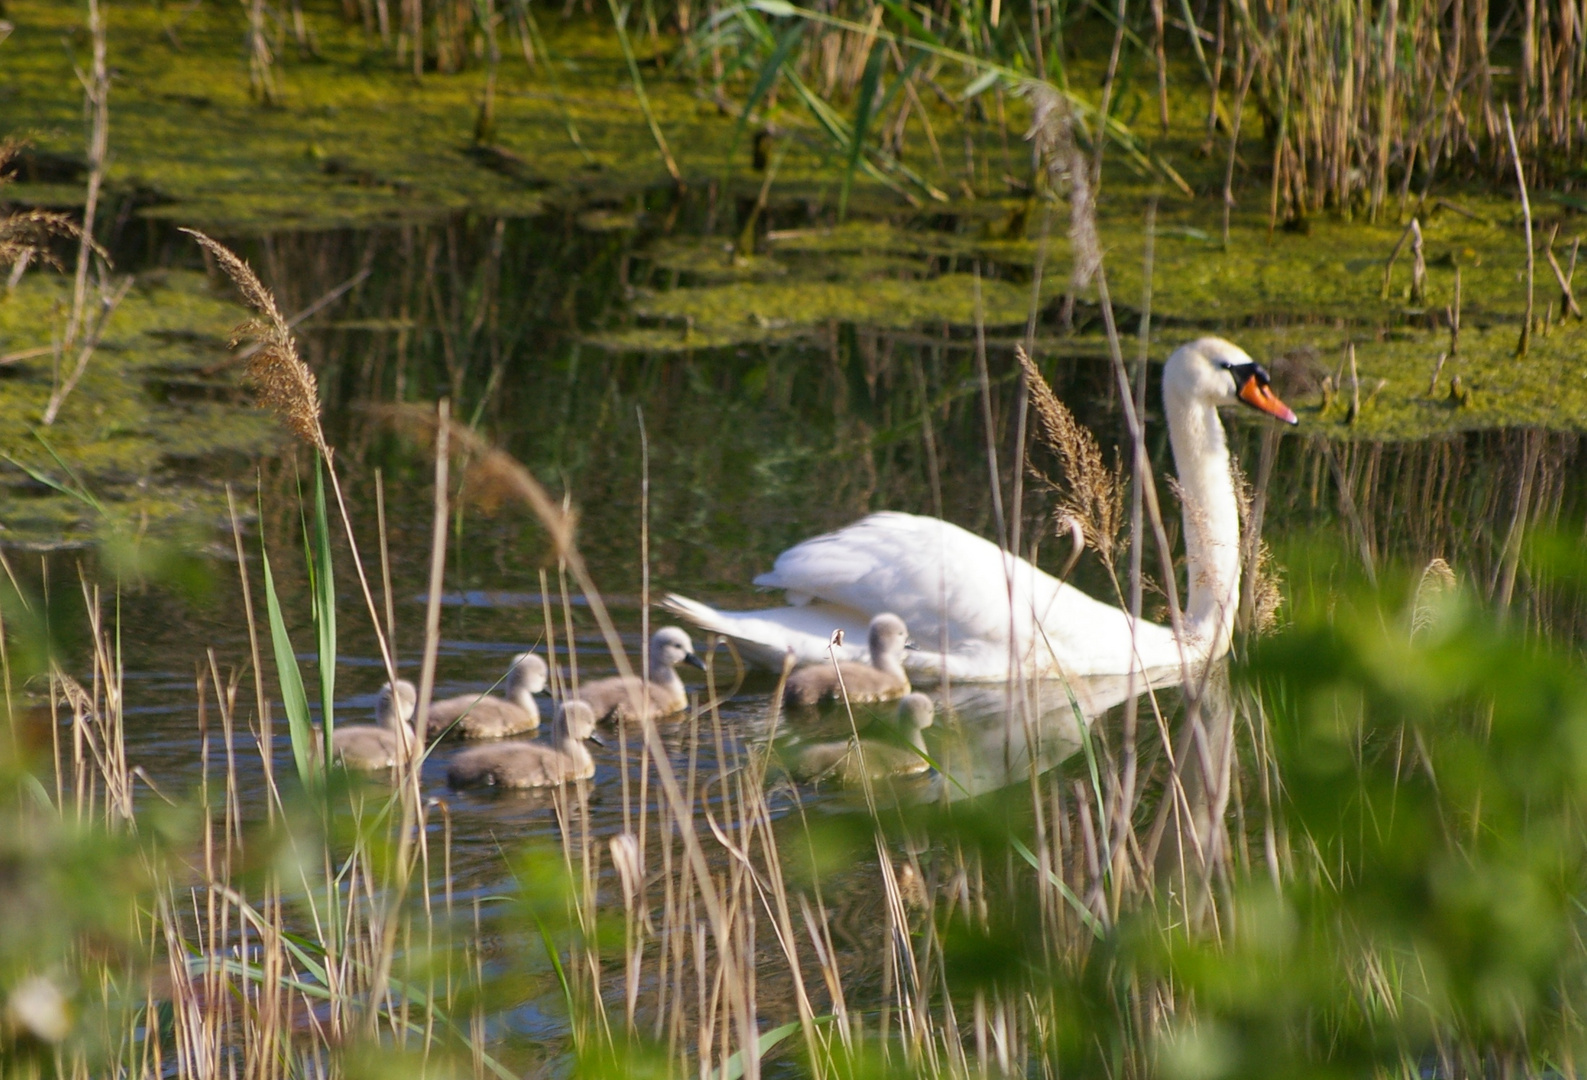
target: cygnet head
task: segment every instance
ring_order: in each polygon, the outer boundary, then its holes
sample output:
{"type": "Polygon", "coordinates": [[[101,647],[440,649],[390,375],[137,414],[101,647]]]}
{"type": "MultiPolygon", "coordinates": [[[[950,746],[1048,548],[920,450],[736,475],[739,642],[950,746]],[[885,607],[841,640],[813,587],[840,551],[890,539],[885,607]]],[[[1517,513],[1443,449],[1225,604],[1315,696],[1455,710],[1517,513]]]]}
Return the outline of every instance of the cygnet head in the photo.
{"type": "Polygon", "coordinates": [[[680,663],[686,663],[703,671],[706,667],[699,657],[694,653],[691,640],[685,631],[677,627],[664,627],[655,632],[651,641],[650,662],[653,669],[671,668],[680,663]]]}
{"type": "Polygon", "coordinates": [[[1169,358],[1164,368],[1163,387],[1165,402],[1171,410],[1199,405],[1219,406],[1241,404],[1251,407],[1290,424],[1298,423],[1297,415],[1273,393],[1269,373],[1243,350],[1229,341],[1215,337],[1205,337],[1181,346],[1169,358]]]}
{"type": "Polygon", "coordinates": [[[525,693],[531,695],[539,693],[546,688],[548,680],[548,670],[546,662],[536,654],[527,652],[514,656],[507,678],[507,688],[510,693],[525,693]]]}
{"type": "Polygon", "coordinates": [[[410,681],[400,679],[393,683],[388,683],[380,689],[376,712],[378,721],[385,726],[395,728],[411,721],[417,703],[417,692],[415,687],[410,681]]]}
{"type": "Polygon", "coordinates": [[[596,726],[596,719],[594,711],[590,704],[580,699],[571,699],[559,705],[554,722],[564,736],[577,740],[591,740],[599,744],[600,740],[595,736],[596,726]]]}
{"type": "Polygon", "coordinates": [[[869,647],[873,666],[890,666],[901,663],[905,650],[911,647],[907,626],[901,618],[891,613],[880,613],[872,619],[869,629],[869,647]]]}
{"type": "Polygon", "coordinates": [[[932,726],[934,718],[934,703],[927,695],[916,692],[907,695],[900,700],[897,715],[899,728],[906,731],[923,729],[932,726]]]}

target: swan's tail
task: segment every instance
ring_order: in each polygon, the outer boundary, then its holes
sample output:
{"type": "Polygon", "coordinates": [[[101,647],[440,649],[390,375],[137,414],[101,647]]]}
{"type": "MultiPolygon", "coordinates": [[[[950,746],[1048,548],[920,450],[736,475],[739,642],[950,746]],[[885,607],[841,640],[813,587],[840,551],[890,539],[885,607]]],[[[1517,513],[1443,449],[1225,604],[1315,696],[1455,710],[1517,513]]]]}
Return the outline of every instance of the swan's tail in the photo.
{"type": "Polygon", "coordinates": [[[826,661],[832,630],[843,629],[846,643],[838,650],[838,658],[863,661],[867,655],[868,619],[846,609],[819,604],[744,612],[721,611],[677,594],[667,594],[658,603],[662,609],[708,632],[719,634],[733,641],[746,662],[773,671],[780,671],[786,654],[792,651],[798,664],[826,661]]]}

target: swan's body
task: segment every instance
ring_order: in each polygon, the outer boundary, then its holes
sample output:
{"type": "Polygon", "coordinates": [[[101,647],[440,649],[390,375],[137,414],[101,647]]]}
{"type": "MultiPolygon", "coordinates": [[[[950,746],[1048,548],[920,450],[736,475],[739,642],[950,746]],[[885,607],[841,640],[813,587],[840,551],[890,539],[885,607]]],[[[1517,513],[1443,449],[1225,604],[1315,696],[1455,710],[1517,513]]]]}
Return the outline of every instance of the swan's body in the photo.
{"type": "Polygon", "coordinates": [[[684,710],[688,703],[686,690],[674,667],[679,663],[686,663],[704,670],[703,663],[694,652],[688,634],[676,627],[663,627],[652,636],[647,678],[615,676],[586,683],[578,689],[577,697],[589,704],[598,720],[635,721],[640,719],[639,709],[647,709],[652,717],[665,716],[684,710]]]}
{"type": "Polygon", "coordinates": [[[514,658],[505,681],[505,698],[479,694],[464,694],[430,703],[427,725],[429,740],[451,736],[469,739],[496,739],[535,730],[540,725],[540,715],[534,695],[545,689],[548,671],[544,660],[532,653],[523,653],[514,658]]]}
{"type": "Polygon", "coordinates": [[[790,707],[811,706],[846,695],[851,702],[870,702],[890,700],[909,693],[911,686],[903,665],[903,658],[910,643],[905,622],[889,612],[873,617],[868,632],[869,664],[840,660],[835,668],[830,660],[805,667],[793,672],[787,681],[784,693],[784,704],[790,707]]]}
{"type": "MultiPolygon", "coordinates": [[[[1131,619],[1126,612],[1093,599],[986,540],[938,519],[885,511],[786,550],[755,584],[787,590],[789,607],[726,613],[673,594],[662,606],[705,629],[732,638],[746,659],[777,671],[788,651],[804,664],[825,660],[834,628],[858,640],[873,615],[887,610],[904,618],[921,647],[904,660],[910,672],[966,680],[1001,680],[1018,670],[1032,676],[1088,676],[1172,668],[1223,655],[1228,650],[1238,598],[1240,545],[1238,510],[1219,406],[1245,403],[1293,424],[1295,417],[1269,390],[1267,374],[1236,346],[1219,338],[1204,338],[1177,349],[1164,367],[1163,398],[1183,501],[1189,586],[1182,642],[1169,627],[1131,619]]],[[[862,661],[860,647],[851,645],[839,650],[840,659],[862,661]]]]}
{"type": "Polygon", "coordinates": [[[924,694],[910,693],[900,700],[897,717],[897,735],[903,744],[875,739],[868,734],[862,738],[806,744],[794,748],[786,754],[788,773],[796,779],[804,781],[834,780],[846,786],[858,785],[865,777],[873,780],[894,776],[914,775],[928,771],[930,767],[921,730],[932,725],[934,709],[931,699],[924,694]]]}
{"type": "Polygon", "coordinates": [[[394,684],[387,684],[381,690],[377,706],[377,725],[353,725],[336,728],[332,734],[333,756],[349,769],[370,772],[393,769],[403,762],[411,751],[412,730],[411,723],[417,697],[414,685],[406,680],[399,680],[394,684]]]}
{"type": "Polygon", "coordinates": [[[453,787],[492,786],[517,789],[556,786],[572,780],[589,778],[594,772],[594,762],[584,742],[595,734],[595,716],[588,703],[571,699],[560,706],[552,724],[550,743],[508,742],[470,748],[458,753],[448,768],[448,783],[453,787]]]}

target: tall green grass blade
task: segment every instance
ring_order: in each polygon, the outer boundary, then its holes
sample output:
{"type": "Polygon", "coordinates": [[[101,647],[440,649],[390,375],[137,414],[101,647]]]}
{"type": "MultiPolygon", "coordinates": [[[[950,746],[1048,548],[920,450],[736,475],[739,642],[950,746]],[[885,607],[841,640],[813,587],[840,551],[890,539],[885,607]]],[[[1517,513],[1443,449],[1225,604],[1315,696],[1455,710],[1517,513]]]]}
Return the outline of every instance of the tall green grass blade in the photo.
{"type": "Polygon", "coordinates": [[[314,621],[317,629],[319,674],[325,761],[330,761],[334,722],[334,706],[337,647],[336,598],[324,475],[324,462],[317,457],[315,475],[315,513],[310,564],[314,621]]]}
{"type": "MultiPolygon", "coordinates": [[[[1096,916],[1059,876],[1048,870],[1046,872],[1049,882],[1061,895],[1096,938],[1101,939],[1105,936],[1105,928],[1096,916]]],[[[1033,868],[1041,870],[1039,861],[1026,845],[1016,837],[1010,837],[1011,847],[1033,868]]]]}
{"type": "Polygon", "coordinates": [[[287,632],[267,550],[261,530],[261,556],[264,588],[272,649],[277,668],[284,709],[287,715],[291,745],[295,763],[300,779],[306,788],[314,788],[318,775],[313,744],[313,733],[310,710],[296,656],[287,632]]]}
{"type": "Polygon", "coordinates": [[[882,42],[873,40],[859,89],[854,121],[850,133],[847,162],[843,176],[839,200],[838,219],[844,221],[854,172],[864,153],[864,145],[873,113],[877,88],[883,65],[887,56],[887,50],[882,42]]]}
{"type": "Polygon", "coordinates": [[[804,22],[795,22],[779,39],[771,55],[761,69],[751,93],[746,99],[731,141],[724,169],[730,169],[749,116],[774,85],[784,64],[803,35],[804,22]]]}
{"type": "Polygon", "coordinates": [[[1090,724],[1075,695],[1072,687],[1066,679],[1063,685],[1079,729],[1083,753],[1088,769],[1096,809],[1099,846],[1103,849],[1103,866],[1112,867],[1111,838],[1107,826],[1108,819],[1103,786],[1100,776],[1098,756],[1092,737],[1090,724]]]}
{"type": "Polygon", "coordinates": [[[625,25],[629,8],[625,7],[620,10],[616,0],[608,0],[620,46],[630,73],[631,81],[640,106],[667,171],[675,182],[682,184],[681,174],[652,109],[625,25]]]}
{"type": "Polygon", "coordinates": [[[925,27],[922,21],[902,3],[897,0],[881,0],[882,6],[900,22],[901,22],[913,37],[939,47],[943,44],[941,39],[925,27]]]}
{"type": "MultiPolygon", "coordinates": [[[[756,1060],[762,1059],[774,1047],[801,1029],[801,1022],[796,1020],[784,1024],[761,1034],[758,1039],[755,1052],[756,1060]]],[[[712,1073],[712,1080],[740,1080],[745,1071],[744,1051],[740,1050],[731,1055],[719,1071],[712,1073]]],[[[812,1019],[813,1024],[828,1024],[833,1018],[830,1014],[812,1019]]]]}
{"type": "Polygon", "coordinates": [[[73,469],[55,450],[42,434],[35,430],[32,434],[76,487],[69,486],[7,454],[0,454],[0,458],[10,463],[27,474],[34,481],[76,500],[101,515],[105,515],[105,507],[92,493],[73,469]]]}
{"type": "Polygon", "coordinates": [[[579,151],[587,165],[598,165],[597,161],[583,143],[562,91],[561,84],[556,72],[556,62],[530,10],[527,0],[518,0],[515,8],[535,49],[544,61],[544,67],[550,86],[553,100],[561,116],[564,128],[570,140],[579,151]]]}
{"type": "MultiPolygon", "coordinates": [[[[777,15],[797,15],[805,20],[859,34],[875,34],[877,42],[894,42],[901,48],[918,49],[952,62],[962,64],[979,71],[996,70],[1010,85],[1019,86],[1031,80],[1028,74],[973,54],[924,40],[899,35],[885,29],[873,30],[869,25],[809,8],[799,8],[766,0],[752,0],[735,8],[726,8],[720,15],[724,18],[734,13],[759,11],[777,15]]],[[[1194,191],[1178,172],[1156,155],[1149,155],[1131,129],[1116,117],[1100,115],[1095,105],[1065,86],[1054,87],[1071,105],[1083,121],[1105,125],[1108,137],[1137,165],[1168,180],[1185,195],[1190,196],[1194,191]]]]}

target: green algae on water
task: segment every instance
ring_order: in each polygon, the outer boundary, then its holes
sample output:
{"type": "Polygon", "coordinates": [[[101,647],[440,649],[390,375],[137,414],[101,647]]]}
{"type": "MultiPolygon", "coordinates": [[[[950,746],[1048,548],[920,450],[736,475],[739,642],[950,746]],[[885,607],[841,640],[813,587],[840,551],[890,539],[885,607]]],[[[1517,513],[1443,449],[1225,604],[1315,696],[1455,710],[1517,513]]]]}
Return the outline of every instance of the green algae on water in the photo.
{"type": "Polygon", "coordinates": [[[0,356],[23,356],[0,366],[0,547],[49,547],[85,543],[107,530],[186,532],[225,520],[225,496],[221,481],[248,459],[280,442],[276,422],[244,400],[228,350],[229,331],[246,316],[240,307],[218,296],[199,272],[166,271],[141,276],[115,311],[83,377],[49,428],[39,422],[54,385],[52,339],[70,305],[71,279],[59,274],[37,274],[24,278],[9,295],[0,295],[0,356]]]}

